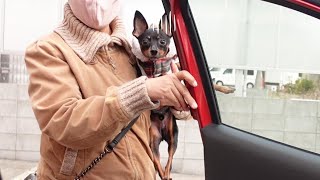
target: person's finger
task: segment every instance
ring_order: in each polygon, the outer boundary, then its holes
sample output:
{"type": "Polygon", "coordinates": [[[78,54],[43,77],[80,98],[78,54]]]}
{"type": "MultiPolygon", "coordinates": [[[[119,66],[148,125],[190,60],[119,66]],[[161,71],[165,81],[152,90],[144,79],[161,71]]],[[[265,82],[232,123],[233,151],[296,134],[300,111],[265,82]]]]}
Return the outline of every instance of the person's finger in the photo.
{"type": "Polygon", "coordinates": [[[191,106],[191,108],[196,109],[198,106],[196,102],[189,92],[187,88],[180,82],[177,80],[173,80],[174,83],[177,89],[182,96],[185,100],[185,102],[191,106]]]}
{"type": "Polygon", "coordinates": [[[185,100],[182,95],[181,95],[179,91],[176,87],[176,85],[174,85],[174,88],[173,86],[172,91],[178,101],[180,105],[179,111],[180,110],[189,110],[188,106],[185,101],[185,100]]]}
{"type": "Polygon", "coordinates": [[[180,71],[179,70],[175,62],[172,61],[171,63],[171,67],[172,73],[176,73],[180,71]]]}
{"type": "Polygon", "coordinates": [[[182,108],[179,101],[177,99],[175,95],[172,91],[166,93],[166,98],[163,99],[163,105],[166,106],[173,106],[178,109],[181,110],[182,110],[182,108]]]}
{"type": "MultiPolygon", "coordinates": [[[[179,100],[177,98],[173,92],[171,92],[172,101],[175,108],[181,110],[182,110],[182,105],[181,105],[179,100]]],[[[186,105],[187,104],[183,105],[186,106],[186,105]]]]}
{"type": "Polygon", "coordinates": [[[185,80],[188,83],[194,87],[198,86],[197,85],[197,83],[194,77],[187,71],[183,70],[184,71],[181,71],[174,73],[177,78],[181,81],[181,80],[185,80]]]}

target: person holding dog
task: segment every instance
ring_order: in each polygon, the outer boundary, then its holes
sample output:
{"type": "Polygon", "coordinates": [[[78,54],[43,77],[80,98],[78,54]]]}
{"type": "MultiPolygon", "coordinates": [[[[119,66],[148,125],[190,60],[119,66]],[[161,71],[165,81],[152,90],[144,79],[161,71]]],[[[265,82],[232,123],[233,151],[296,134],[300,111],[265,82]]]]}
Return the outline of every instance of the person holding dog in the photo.
{"type": "Polygon", "coordinates": [[[131,52],[130,46],[126,38],[123,22],[118,16],[121,8],[119,0],[69,0],[65,6],[63,22],[50,34],[41,38],[29,46],[26,51],[25,60],[30,77],[28,90],[34,113],[42,132],[40,148],[41,157],[38,165],[37,174],[37,179],[78,179],[82,178],[99,180],[108,179],[156,179],[152,155],[149,145],[150,110],[165,106],[171,106],[180,111],[198,108],[197,104],[181,81],[183,80],[193,86],[198,86],[194,78],[188,71],[180,71],[173,65],[174,73],[156,78],[148,79],[144,76],[138,78],[135,66],[135,59],[131,52]],[[137,116],[137,120],[117,145],[111,153],[107,145],[137,116]]]}

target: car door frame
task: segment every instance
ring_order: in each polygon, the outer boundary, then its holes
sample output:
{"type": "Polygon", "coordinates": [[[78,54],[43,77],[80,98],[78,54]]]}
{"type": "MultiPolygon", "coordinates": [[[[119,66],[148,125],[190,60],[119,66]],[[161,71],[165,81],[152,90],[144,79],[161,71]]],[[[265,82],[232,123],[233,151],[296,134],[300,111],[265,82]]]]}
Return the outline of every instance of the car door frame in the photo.
{"type": "MultiPolygon", "coordinates": [[[[198,103],[198,109],[192,111],[194,118],[198,120],[204,146],[205,174],[206,179],[219,179],[228,180],[239,179],[254,180],[258,179],[262,180],[279,179],[288,179],[292,180],[305,179],[315,180],[320,178],[320,155],[285,144],[278,142],[231,127],[222,123],[216,96],[209,73],[206,59],[188,1],[189,0],[163,0],[167,12],[170,5],[171,16],[173,24],[173,35],[182,68],[189,71],[196,79],[198,83],[198,87],[194,88],[187,86],[191,93],[198,103]]],[[[309,2],[296,0],[261,0],[267,2],[276,4],[293,9],[320,19],[320,7],[309,2]]]]}

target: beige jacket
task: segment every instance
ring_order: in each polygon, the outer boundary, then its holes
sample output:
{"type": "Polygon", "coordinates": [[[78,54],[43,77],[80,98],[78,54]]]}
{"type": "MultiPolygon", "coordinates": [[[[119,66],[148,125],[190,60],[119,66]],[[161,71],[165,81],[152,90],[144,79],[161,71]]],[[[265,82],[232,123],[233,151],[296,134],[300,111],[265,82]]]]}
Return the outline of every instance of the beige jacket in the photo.
{"type": "Polygon", "coordinates": [[[42,132],[41,139],[41,157],[38,167],[38,180],[46,179],[72,179],[85,168],[102,152],[106,142],[110,140],[136,116],[141,113],[140,118],[118,145],[113,152],[109,154],[92,169],[88,173],[84,179],[97,180],[141,179],[146,180],[155,179],[155,172],[152,160],[152,153],[149,146],[150,109],[158,107],[148,97],[145,84],[146,77],[136,78],[136,71],[133,65],[134,61],[129,56],[127,43],[121,35],[122,29],[121,20],[112,23],[113,35],[109,36],[104,35],[87,27],[74,17],[68,5],[66,5],[64,22],[55,32],[38,40],[27,48],[25,59],[30,78],[29,93],[33,110],[42,132]]]}

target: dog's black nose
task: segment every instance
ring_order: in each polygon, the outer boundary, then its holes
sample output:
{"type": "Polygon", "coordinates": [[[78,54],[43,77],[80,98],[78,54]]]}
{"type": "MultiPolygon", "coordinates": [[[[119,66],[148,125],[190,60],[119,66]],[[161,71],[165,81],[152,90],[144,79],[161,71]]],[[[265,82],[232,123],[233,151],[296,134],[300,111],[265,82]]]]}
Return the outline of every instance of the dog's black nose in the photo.
{"type": "Polygon", "coordinates": [[[156,50],[151,50],[150,52],[152,56],[153,56],[157,55],[158,51],[156,50]]]}

